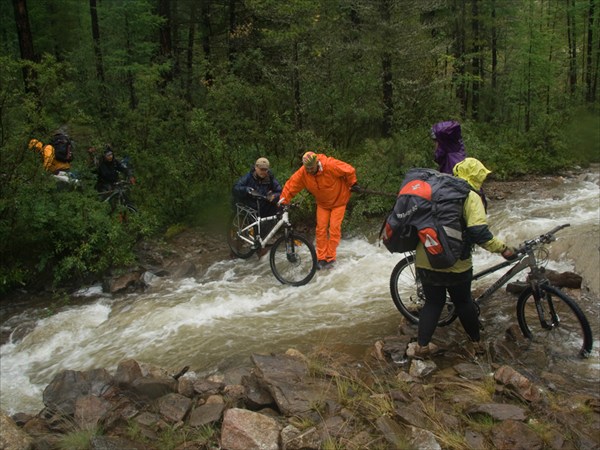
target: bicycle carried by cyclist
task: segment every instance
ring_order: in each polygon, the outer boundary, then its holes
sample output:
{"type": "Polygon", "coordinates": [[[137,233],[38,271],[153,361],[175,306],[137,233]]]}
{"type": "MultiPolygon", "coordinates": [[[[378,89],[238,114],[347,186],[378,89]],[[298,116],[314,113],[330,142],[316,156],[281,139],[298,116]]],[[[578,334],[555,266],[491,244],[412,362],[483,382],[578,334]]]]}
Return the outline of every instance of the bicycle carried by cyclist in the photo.
{"type": "MultiPolygon", "coordinates": [[[[473,301],[478,307],[503,285],[522,271],[529,269],[527,287],[520,295],[517,302],[516,311],[519,326],[524,336],[529,339],[551,341],[554,349],[566,348],[584,358],[590,355],[593,343],[591,327],[584,313],[575,300],[550,283],[545,274],[544,259],[549,255],[545,245],[556,240],[555,234],[562,229],[571,225],[565,223],[535,238],[524,241],[517,250],[518,259],[500,263],[473,275],[473,281],[507,267],[513,266],[499,278],[473,301]]],[[[390,291],[395,306],[408,321],[414,324],[419,323],[419,313],[425,302],[425,298],[415,265],[415,255],[412,253],[400,260],[393,270],[390,279],[390,291]]],[[[443,312],[438,321],[438,326],[449,325],[457,318],[453,304],[448,297],[443,312]]]]}
{"type": "Polygon", "coordinates": [[[110,204],[111,208],[111,212],[113,212],[119,208],[123,208],[127,211],[137,213],[137,209],[134,204],[130,201],[128,193],[132,183],[128,180],[123,180],[115,182],[111,185],[111,189],[100,192],[100,194],[102,201],[110,204]]]}
{"type": "Polygon", "coordinates": [[[241,203],[235,204],[235,211],[229,225],[227,238],[228,244],[233,254],[242,259],[247,259],[260,249],[266,248],[281,229],[283,234],[272,244],[269,258],[271,270],[278,281],[284,284],[299,286],[306,284],[313,278],[317,269],[317,259],[314,245],[303,235],[298,233],[294,230],[289,218],[289,209],[291,205],[281,206],[279,211],[274,215],[260,218],[260,200],[266,197],[253,191],[250,195],[257,200],[257,208],[255,209],[241,203]],[[264,228],[272,226],[264,238],[264,228]]]}

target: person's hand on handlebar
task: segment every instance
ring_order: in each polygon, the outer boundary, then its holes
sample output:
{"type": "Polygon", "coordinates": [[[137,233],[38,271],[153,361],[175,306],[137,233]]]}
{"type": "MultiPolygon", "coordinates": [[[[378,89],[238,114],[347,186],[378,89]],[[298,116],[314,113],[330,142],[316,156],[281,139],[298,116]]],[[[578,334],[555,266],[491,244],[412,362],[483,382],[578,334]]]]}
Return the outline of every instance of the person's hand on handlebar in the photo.
{"type": "Polygon", "coordinates": [[[247,190],[247,194],[250,196],[254,196],[256,193],[255,189],[251,187],[247,187],[246,190],[247,190]]]}
{"type": "Polygon", "coordinates": [[[512,247],[506,246],[506,247],[501,253],[502,257],[508,261],[513,261],[517,259],[518,255],[518,250],[512,247]]]}
{"type": "Polygon", "coordinates": [[[276,199],[276,194],[272,193],[274,192],[269,191],[266,196],[267,201],[272,202],[276,199]]]}

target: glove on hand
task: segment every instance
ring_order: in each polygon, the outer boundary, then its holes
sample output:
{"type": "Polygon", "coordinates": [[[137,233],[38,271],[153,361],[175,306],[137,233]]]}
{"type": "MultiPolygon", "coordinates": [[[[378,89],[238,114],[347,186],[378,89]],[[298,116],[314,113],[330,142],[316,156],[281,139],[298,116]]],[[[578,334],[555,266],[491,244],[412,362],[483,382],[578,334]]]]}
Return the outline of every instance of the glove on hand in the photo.
{"type": "Polygon", "coordinates": [[[251,187],[248,187],[247,190],[247,194],[249,195],[253,195],[255,193],[255,189],[251,187]]]}
{"type": "Polygon", "coordinates": [[[280,197],[279,201],[277,203],[278,206],[281,206],[286,204],[286,199],[284,197],[280,197]]]}
{"type": "Polygon", "coordinates": [[[518,258],[518,253],[516,249],[512,247],[507,247],[502,251],[501,255],[508,261],[512,261],[518,258]]]}
{"type": "Polygon", "coordinates": [[[355,192],[357,193],[362,191],[362,187],[355,183],[355,184],[351,186],[350,190],[352,191],[350,192],[355,192]]]}

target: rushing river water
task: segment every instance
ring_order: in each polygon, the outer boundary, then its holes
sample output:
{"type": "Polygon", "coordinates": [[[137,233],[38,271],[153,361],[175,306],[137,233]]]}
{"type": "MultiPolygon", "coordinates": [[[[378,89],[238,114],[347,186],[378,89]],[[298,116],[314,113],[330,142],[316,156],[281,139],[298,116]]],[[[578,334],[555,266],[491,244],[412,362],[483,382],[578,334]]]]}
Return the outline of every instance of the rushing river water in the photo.
{"type": "MultiPolygon", "coordinates": [[[[145,292],[111,298],[95,287],[80,292],[79,296],[90,296],[91,300],[53,312],[33,307],[10,313],[3,311],[0,325],[4,332],[12,331],[11,339],[0,347],[0,407],[7,412],[38,412],[42,407],[42,391],[56,373],[66,369],[83,370],[102,367],[113,371],[121,359],[132,358],[176,371],[187,364],[196,372],[206,374],[245,363],[251,353],[279,352],[291,347],[304,351],[322,345],[361,356],[376,340],[396,333],[401,317],[394,307],[389,292],[389,277],[400,256],[390,254],[373,239],[343,239],[338,252],[338,264],[334,270],[319,272],[307,286],[289,287],[279,284],[270,272],[268,258],[244,260],[225,260],[214,263],[200,279],[159,280],[145,292]]],[[[501,238],[512,244],[534,237],[562,223],[571,223],[571,227],[560,232],[558,238],[584,236],[599,223],[599,187],[596,173],[596,180],[568,179],[540,192],[512,192],[507,200],[493,200],[489,213],[491,228],[501,238]]],[[[571,382],[596,389],[600,372],[598,300],[586,294],[580,303],[592,324],[594,335],[594,353],[588,360],[571,361],[565,371],[573,375],[571,382]]],[[[516,323],[514,301],[506,301],[507,296],[501,292],[482,311],[486,324],[486,336],[498,338],[510,324],[516,323]]],[[[573,270],[575,263],[559,254],[549,261],[549,267],[558,270],[573,270]]],[[[479,268],[498,262],[500,257],[477,250],[474,264],[479,268]]],[[[459,340],[465,337],[457,321],[442,331],[459,340]]]]}

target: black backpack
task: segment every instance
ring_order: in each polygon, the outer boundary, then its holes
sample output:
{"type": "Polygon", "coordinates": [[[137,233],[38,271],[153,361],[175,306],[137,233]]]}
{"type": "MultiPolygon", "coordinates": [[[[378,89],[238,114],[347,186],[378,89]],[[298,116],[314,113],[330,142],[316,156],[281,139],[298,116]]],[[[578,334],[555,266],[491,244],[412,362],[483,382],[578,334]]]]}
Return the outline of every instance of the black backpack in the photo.
{"type": "Polygon", "coordinates": [[[63,162],[70,162],[74,159],[73,154],[73,146],[71,141],[67,135],[60,133],[56,133],[52,138],[50,142],[54,149],[54,156],[56,160],[63,162]]]}
{"type": "Polygon", "coordinates": [[[416,169],[408,170],[404,179],[393,210],[386,219],[380,232],[383,243],[390,252],[404,252],[414,250],[419,241],[423,243],[431,266],[436,269],[445,269],[455,264],[458,259],[464,259],[468,254],[469,247],[464,238],[464,229],[463,208],[464,202],[472,189],[465,180],[430,169],[416,169]]]}

